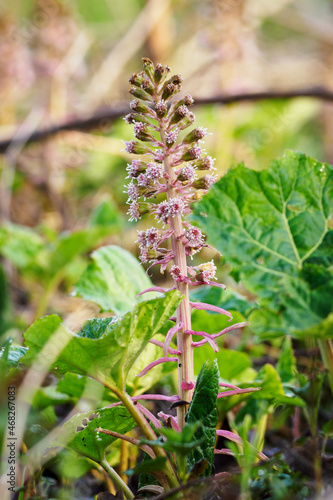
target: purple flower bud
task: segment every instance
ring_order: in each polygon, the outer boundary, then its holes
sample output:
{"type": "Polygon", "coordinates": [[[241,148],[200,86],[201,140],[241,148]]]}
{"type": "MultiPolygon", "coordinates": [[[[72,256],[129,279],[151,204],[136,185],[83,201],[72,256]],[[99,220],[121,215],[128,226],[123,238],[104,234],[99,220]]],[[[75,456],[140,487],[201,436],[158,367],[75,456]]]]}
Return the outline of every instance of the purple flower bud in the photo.
{"type": "Polygon", "coordinates": [[[140,114],[136,113],[131,113],[127,115],[126,115],[124,119],[126,123],[133,124],[134,124],[137,122],[142,122],[148,125],[152,125],[151,124],[148,118],[140,114]]]}
{"type": "Polygon", "coordinates": [[[153,99],[151,95],[150,95],[144,90],[142,88],[132,87],[129,92],[135,97],[144,101],[153,102],[153,99]]]}
{"type": "Polygon", "coordinates": [[[141,89],[142,89],[150,95],[153,95],[154,91],[154,87],[150,79],[146,77],[142,80],[141,85],[141,89]]]}
{"type": "Polygon", "coordinates": [[[194,145],[193,147],[185,151],[181,157],[181,161],[192,161],[197,159],[201,157],[202,152],[201,148],[197,145],[194,145]]]}
{"type": "Polygon", "coordinates": [[[162,165],[159,165],[152,162],[151,162],[147,164],[146,176],[151,180],[157,180],[162,177],[164,173],[164,169],[162,165]]]}
{"type": "Polygon", "coordinates": [[[216,176],[207,174],[194,182],[193,182],[192,186],[198,189],[202,189],[207,190],[215,183],[217,179],[216,176]]]}
{"type": "Polygon", "coordinates": [[[148,114],[151,112],[150,108],[143,103],[138,100],[139,99],[135,99],[130,102],[130,108],[133,112],[140,113],[148,114]]]}
{"type": "Polygon", "coordinates": [[[183,117],[179,123],[178,121],[178,125],[177,125],[180,130],[185,130],[183,129],[187,128],[193,124],[195,120],[195,116],[194,113],[190,112],[188,112],[188,113],[184,118],[183,117]]]}
{"type": "Polygon", "coordinates": [[[134,73],[129,79],[129,83],[137,87],[140,87],[144,76],[142,72],[138,74],[136,73],[134,73]]]}
{"type": "Polygon", "coordinates": [[[180,279],[182,275],[181,270],[179,266],[173,265],[170,269],[170,274],[173,279],[177,281],[178,280],[180,279]]]}
{"type": "Polygon", "coordinates": [[[188,134],[187,134],[183,140],[183,143],[187,144],[190,143],[199,141],[203,139],[207,134],[207,129],[201,128],[203,127],[199,127],[194,129],[188,134]]]}
{"type": "Polygon", "coordinates": [[[201,158],[195,162],[193,164],[194,167],[199,170],[209,170],[214,168],[214,160],[213,158],[209,156],[206,156],[201,158]]]}
{"type": "Polygon", "coordinates": [[[181,105],[176,107],[171,113],[169,120],[169,125],[177,124],[179,122],[190,113],[186,105],[184,104],[181,105]]]}
{"type": "Polygon", "coordinates": [[[167,81],[166,81],[163,87],[162,92],[162,99],[166,100],[181,90],[181,88],[182,78],[178,75],[174,75],[167,81]]]}
{"type": "Polygon", "coordinates": [[[138,185],[142,187],[149,187],[149,186],[151,183],[151,181],[145,173],[141,173],[137,178],[138,185]]]}
{"type": "Polygon", "coordinates": [[[183,98],[184,103],[186,106],[190,106],[193,105],[194,101],[194,100],[190,94],[186,94],[188,95],[185,95],[184,100],[183,98]]]}
{"type": "Polygon", "coordinates": [[[166,200],[164,200],[156,206],[155,213],[155,217],[160,221],[166,224],[168,222],[169,212],[169,202],[166,200]]]}
{"type": "Polygon", "coordinates": [[[194,181],[196,174],[196,172],[194,168],[190,165],[185,165],[180,171],[177,178],[178,178],[179,181],[184,182],[192,183],[194,181]]]}
{"type": "Polygon", "coordinates": [[[140,202],[142,203],[134,202],[133,202],[130,207],[128,213],[130,216],[130,221],[139,219],[144,215],[150,212],[152,206],[150,203],[140,202]]]}
{"type": "Polygon", "coordinates": [[[145,172],[147,167],[146,163],[141,160],[133,160],[131,164],[128,164],[127,168],[126,169],[128,172],[128,177],[133,178],[134,178],[138,177],[141,173],[145,172]]]}
{"type": "Polygon", "coordinates": [[[177,128],[173,129],[175,130],[169,131],[171,132],[165,134],[166,144],[169,146],[173,145],[176,141],[178,137],[179,133],[179,129],[177,128]]]}
{"type": "Polygon", "coordinates": [[[183,213],[185,208],[185,204],[184,200],[180,197],[175,198],[169,199],[169,217],[173,217],[184,214],[183,213]]]}
{"type": "Polygon", "coordinates": [[[188,241],[188,245],[192,247],[201,247],[204,243],[204,236],[199,228],[195,227],[196,226],[192,226],[185,231],[185,235],[188,241]]]}
{"type": "Polygon", "coordinates": [[[147,246],[152,246],[150,247],[156,246],[161,238],[161,233],[157,228],[153,227],[152,227],[146,230],[146,242],[147,246]]]}
{"type": "Polygon", "coordinates": [[[162,98],[163,100],[167,100],[168,99],[178,91],[177,86],[172,83],[170,83],[165,86],[163,91],[162,98]]]}
{"type": "Polygon", "coordinates": [[[156,113],[159,118],[164,118],[167,112],[168,108],[166,102],[163,100],[156,104],[155,109],[156,113]]]}
{"type": "Polygon", "coordinates": [[[129,202],[134,202],[138,200],[138,199],[141,195],[139,187],[131,181],[128,185],[127,187],[127,191],[129,202]]]}
{"type": "Polygon", "coordinates": [[[147,246],[146,243],[146,231],[144,230],[140,230],[142,231],[138,231],[138,238],[137,242],[138,242],[140,247],[144,247],[147,246]]]}
{"type": "Polygon", "coordinates": [[[147,147],[136,141],[133,140],[125,142],[125,151],[131,154],[140,154],[138,155],[145,154],[153,152],[147,147]]]}
{"type": "Polygon", "coordinates": [[[140,122],[138,122],[134,124],[134,133],[136,138],[144,142],[148,142],[155,143],[156,141],[152,134],[150,133],[148,129],[147,124],[140,122]]]}
{"type": "Polygon", "coordinates": [[[155,70],[153,62],[148,58],[144,57],[142,59],[144,67],[144,70],[149,79],[151,79],[153,82],[154,80],[154,72],[155,70]]]}
{"type": "Polygon", "coordinates": [[[154,79],[156,83],[158,83],[165,77],[168,72],[170,72],[170,67],[168,66],[163,66],[159,63],[158,63],[155,68],[154,75],[154,79]]]}

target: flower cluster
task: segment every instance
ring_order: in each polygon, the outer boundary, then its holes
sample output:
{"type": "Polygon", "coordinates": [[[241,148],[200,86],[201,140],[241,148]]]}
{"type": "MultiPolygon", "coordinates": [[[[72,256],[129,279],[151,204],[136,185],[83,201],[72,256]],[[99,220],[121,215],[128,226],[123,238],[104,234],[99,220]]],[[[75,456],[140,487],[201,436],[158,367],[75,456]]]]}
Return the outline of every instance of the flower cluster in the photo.
{"type": "MultiPolygon", "coordinates": [[[[201,145],[208,131],[200,126],[187,133],[182,132],[194,123],[195,115],[188,109],[193,103],[193,97],[186,95],[178,100],[174,97],[181,91],[182,79],[178,74],[169,77],[170,67],[157,64],[155,67],[149,59],[144,59],[144,71],[131,76],[129,81],[133,86],[130,91],[135,98],[130,104],[131,113],[125,117],[125,121],[133,125],[136,140],[125,142],[126,151],[140,157],[128,165],[127,170],[130,181],[126,188],[128,199],[130,220],[138,220],[145,214],[151,213],[162,226],[159,237],[154,240],[139,235],[140,257],[143,263],[149,262],[153,265],[160,264],[163,272],[166,264],[174,257],[172,250],[167,250],[163,244],[174,232],[175,219],[191,213],[191,204],[202,197],[216,180],[215,176],[206,172],[204,176],[200,172],[214,169],[214,160],[203,152],[201,145]],[[167,197],[154,203],[146,199],[155,199],[162,193],[166,193],[167,197]],[[169,223],[170,229],[164,228],[169,223]]],[[[191,256],[200,251],[205,244],[203,235],[199,229],[181,221],[181,234],[175,235],[183,244],[185,254],[191,256]]],[[[204,273],[199,273],[201,278],[196,280],[207,284],[204,273]]],[[[151,234],[155,234],[155,228],[151,228],[151,234]]]]}
{"type": "MultiPolygon", "coordinates": [[[[226,287],[216,282],[216,267],[212,261],[195,266],[188,266],[187,259],[206,247],[205,238],[200,229],[183,219],[191,210],[191,206],[207,192],[217,179],[213,172],[215,161],[202,150],[202,142],[208,132],[199,126],[186,133],[185,129],[193,125],[196,116],[188,109],[193,103],[192,96],[186,95],[177,100],[176,96],[181,90],[182,78],[178,75],[169,76],[170,68],[159,64],[155,65],[148,59],[143,59],[145,70],[130,77],[131,93],[135,98],[130,104],[131,112],[124,120],[134,126],[135,140],[125,142],[126,151],[138,156],[127,168],[129,183],[127,187],[130,220],[137,220],[146,214],[152,214],[161,228],[152,227],[138,232],[141,262],[159,266],[162,273],[170,266],[170,275],[174,282],[174,288],[178,288],[184,297],[175,317],[169,319],[175,323],[166,334],[164,342],[152,338],[150,342],[162,348],[162,357],[153,361],[137,375],[142,377],[150,370],[161,363],[178,362],[179,395],[167,397],[171,400],[190,402],[195,385],[193,371],[193,348],[201,346],[207,342],[214,350],[218,350],[216,338],[230,331],[245,326],[245,323],[235,324],[215,334],[191,330],[191,309],[208,310],[223,314],[232,319],[232,314],[217,306],[203,303],[189,302],[188,287],[206,285],[226,287]],[[192,335],[201,336],[203,340],[192,342],[192,335]],[[177,349],[170,345],[175,335],[177,349]],[[171,244],[166,243],[170,238],[171,244]]],[[[171,418],[174,428],[180,429],[185,423],[186,406],[179,404],[177,419],[168,414],[163,417],[171,418]]],[[[161,425],[155,417],[143,406],[142,411],[155,426],[161,425]]],[[[162,287],[154,286],[138,295],[151,291],[166,293],[162,287]]],[[[141,395],[140,399],[163,399],[162,395],[141,395]]],[[[243,389],[233,386],[235,393],[242,393],[243,389]]],[[[224,397],[228,392],[223,392],[217,397],[224,397]]]]}

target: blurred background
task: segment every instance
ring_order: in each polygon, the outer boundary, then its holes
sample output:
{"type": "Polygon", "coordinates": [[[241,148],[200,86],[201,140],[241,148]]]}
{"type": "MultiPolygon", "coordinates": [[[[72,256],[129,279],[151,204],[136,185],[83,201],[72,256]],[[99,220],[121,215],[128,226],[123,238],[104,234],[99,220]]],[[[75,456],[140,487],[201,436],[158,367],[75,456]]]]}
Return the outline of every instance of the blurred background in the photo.
{"type": "MultiPolygon", "coordinates": [[[[183,90],[198,98],[266,91],[300,90],[319,87],[333,90],[333,2],[328,0],[142,0],[20,0],[3,3],[0,8],[0,142],[10,138],[21,139],[3,148],[0,158],[0,203],[1,217],[0,240],[0,333],[20,339],[21,333],[34,318],[49,312],[60,313],[74,329],[84,318],[99,314],[93,305],[83,307],[79,297],[68,297],[75,282],[87,265],[89,253],[102,244],[117,244],[137,255],[136,231],[150,222],[128,223],[124,187],[128,157],[122,141],[132,139],[132,130],[121,118],[100,120],[90,128],[86,124],[33,142],[27,140],[32,133],[73,120],[85,121],[96,114],[127,108],[130,100],[128,79],[131,73],[141,70],[141,57],[145,56],[169,66],[184,79],[183,90]]],[[[240,162],[255,169],[262,169],[287,149],[297,149],[324,162],[333,162],[333,135],[332,104],[321,99],[295,98],[230,104],[226,106],[217,103],[196,106],[197,125],[207,127],[211,133],[206,142],[206,150],[215,158],[219,176],[240,162]]]]}

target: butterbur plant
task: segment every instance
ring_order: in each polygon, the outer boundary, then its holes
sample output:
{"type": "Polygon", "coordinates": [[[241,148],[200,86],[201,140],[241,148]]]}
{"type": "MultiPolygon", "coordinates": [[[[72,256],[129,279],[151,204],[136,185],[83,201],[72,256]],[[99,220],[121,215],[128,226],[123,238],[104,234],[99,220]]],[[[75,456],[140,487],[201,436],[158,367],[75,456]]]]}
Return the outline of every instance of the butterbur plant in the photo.
{"type": "MultiPolygon", "coordinates": [[[[201,335],[204,342],[209,342],[214,349],[218,349],[215,337],[204,332],[193,332],[191,328],[191,309],[213,309],[232,318],[231,314],[225,310],[201,303],[194,303],[189,301],[189,288],[208,284],[225,287],[215,282],[216,267],[212,261],[195,267],[188,265],[187,258],[200,251],[205,245],[204,237],[199,228],[192,225],[183,218],[191,212],[191,204],[200,199],[215,181],[215,176],[212,172],[214,160],[203,152],[201,145],[207,133],[203,127],[194,128],[180,139],[178,135],[194,123],[195,117],[189,108],[193,103],[192,97],[187,95],[176,101],[175,96],[181,91],[182,79],[179,75],[169,76],[170,68],[159,64],[155,67],[149,59],[144,59],[144,71],[131,77],[130,81],[133,85],[130,91],[135,98],[130,105],[132,112],[124,119],[129,123],[133,123],[136,141],[125,142],[126,152],[141,155],[143,159],[134,159],[128,167],[128,175],[130,181],[127,187],[130,219],[139,220],[143,214],[151,214],[157,222],[157,226],[138,232],[141,262],[159,266],[162,274],[170,263],[170,274],[174,282],[174,288],[178,289],[183,298],[177,310],[176,317],[171,319],[176,323],[167,333],[160,358],[144,369],[138,376],[143,376],[147,371],[159,363],[174,361],[178,363],[178,398],[185,403],[177,407],[178,427],[184,427],[187,404],[191,401],[194,387],[193,360],[193,349],[203,342],[192,343],[192,334],[201,335]],[[153,203],[159,193],[166,193],[165,200],[153,203]],[[176,335],[177,351],[170,348],[170,343],[176,335]],[[206,171],[204,176],[197,176],[202,169],[206,171]]],[[[156,286],[145,291],[166,292],[156,286]]]]}
{"type": "MultiPolygon", "coordinates": [[[[200,229],[187,221],[186,217],[191,213],[192,205],[206,193],[216,180],[213,158],[207,155],[201,146],[208,131],[200,126],[185,131],[194,124],[195,117],[190,108],[194,101],[189,93],[177,99],[182,87],[182,78],[178,75],[170,76],[170,67],[159,64],[155,66],[149,59],[143,58],[144,70],[131,76],[129,81],[133,85],[129,92],[136,98],[130,103],[131,111],[125,118],[126,123],[133,124],[135,139],[124,143],[126,151],[136,156],[127,168],[129,182],[127,188],[130,220],[138,220],[146,214],[157,223],[153,227],[138,232],[141,262],[151,267],[158,265],[162,274],[168,269],[174,284],[171,290],[177,289],[182,297],[174,317],[169,318],[175,324],[168,331],[163,342],[151,338],[150,342],[161,347],[161,357],[150,363],[137,376],[142,377],[158,364],[173,362],[178,365],[178,394],[167,397],[163,395],[147,395],[147,399],[168,399],[177,409],[177,417],[163,413],[159,414],[179,436],[190,436],[195,444],[192,448],[192,456],[188,457],[188,464],[195,465],[196,459],[205,461],[206,474],[211,472],[216,435],[215,430],[217,423],[216,398],[248,392],[257,389],[241,389],[235,386],[220,383],[217,363],[206,363],[201,370],[196,388],[193,367],[193,350],[208,342],[214,351],[218,351],[217,338],[228,332],[245,326],[245,322],[234,324],[215,334],[193,330],[191,326],[191,309],[213,311],[225,315],[232,321],[232,315],[222,308],[205,303],[192,302],[189,297],[189,289],[205,285],[225,288],[225,285],[216,282],[216,267],[213,261],[194,266],[190,265],[192,256],[206,247],[205,238],[200,229]],[[199,451],[205,432],[201,429],[185,432],[183,428],[189,428],[195,423],[207,428],[211,439],[204,439],[203,450],[199,451]],[[219,385],[230,390],[218,393],[219,385]],[[194,342],[193,335],[203,338],[194,342]],[[170,346],[175,339],[176,349],[170,346]]],[[[162,437],[160,441],[155,441],[155,446],[166,447],[165,439],[178,440],[161,429],[161,423],[140,405],[138,410],[146,415],[162,437]]],[[[154,286],[142,291],[139,295],[149,292],[168,293],[164,288],[154,286]]],[[[217,431],[224,437],[238,442],[240,438],[231,432],[217,431]]],[[[185,466],[180,468],[183,481],[188,471],[185,466]]],[[[188,443],[185,454],[189,454],[192,446],[188,443]]],[[[230,450],[216,450],[219,454],[230,450]]]]}
{"type": "MultiPolygon", "coordinates": [[[[170,76],[170,68],[144,59],[144,70],[130,78],[132,95],[131,112],[124,120],[134,126],[135,140],[125,142],[126,151],[136,156],[127,168],[129,181],[127,188],[130,220],[137,220],[146,215],[156,224],[152,227],[138,232],[141,262],[149,268],[158,265],[162,274],[168,272],[174,285],[168,290],[152,285],[138,293],[154,292],[159,297],[138,303],[130,312],[125,298],[117,297],[113,289],[105,285],[111,296],[102,289],[102,275],[111,255],[117,272],[123,267],[121,248],[106,247],[95,252],[95,268],[88,268],[88,278],[85,290],[91,298],[93,269],[102,268],[97,280],[98,301],[105,310],[114,310],[119,317],[93,319],[84,324],[78,333],[71,332],[56,314],[41,318],[28,329],[25,335],[26,353],[22,362],[47,363],[59,374],[66,373],[58,388],[71,395],[69,384],[91,383],[104,390],[110,403],[101,409],[75,415],[63,427],[57,441],[101,465],[128,499],[135,497],[123,478],[110,466],[107,454],[116,438],[122,440],[122,451],[130,442],[144,451],[144,461],[127,473],[149,473],[155,477],[140,475],[140,493],[167,491],[191,480],[213,473],[214,453],[232,454],[230,449],[215,450],[217,435],[234,442],[242,449],[242,439],[231,431],[218,430],[217,399],[254,391],[259,388],[240,388],[220,381],[217,361],[205,361],[195,381],[193,363],[193,351],[208,343],[215,353],[219,350],[217,339],[228,332],[246,326],[245,322],[233,324],[214,334],[193,330],[191,324],[191,311],[195,309],[220,313],[232,321],[232,315],[220,307],[190,300],[190,289],[203,286],[226,287],[216,281],[216,267],[213,261],[193,266],[192,256],[207,246],[202,231],[187,220],[194,204],[204,196],[215,181],[214,160],[203,151],[202,144],[207,132],[204,128],[194,126],[195,117],[190,108],[194,101],[190,95],[176,96],[181,92],[182,78],[178,75],[170,76]],[[144,394],[145,389],[132,392],[133,384],[131,371],[150,343],[159,353],[135,374],[135,381],[141,380],[157,366],[165,364],[178,366],[178,390],[176,394],[144,394]],[[169,404],[170,411],[162,411],[155,415],[142,403],[148,400],[154,401],[163,400],[169,404]],[[140,439],[125,434],[137,426],[140,430],[140,439]],[[62,345],[61,353],[53,355],[52,341],[56,354],[62,345]],[[170,414],[176,407],[177,415],[170,414]],[[114,298],[113,306],[107,301],[114,298]]],[[[136,281],[137,261],[127,256],[129,266],[134,266],[131,280],[136,281]]],[[[124,459],[120,470],[126,470],[128,462],[124,459]]]]}

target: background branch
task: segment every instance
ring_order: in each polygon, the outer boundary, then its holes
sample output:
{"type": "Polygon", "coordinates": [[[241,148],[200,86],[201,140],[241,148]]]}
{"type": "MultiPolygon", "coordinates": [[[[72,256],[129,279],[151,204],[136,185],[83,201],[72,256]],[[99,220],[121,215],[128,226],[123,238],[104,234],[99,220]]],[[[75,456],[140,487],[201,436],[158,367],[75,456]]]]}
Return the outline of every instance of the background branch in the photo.
{"type": "MultiPolygon", "coordinates": [[[[61,132],[72,130],[85,130],[98,129],[102,131],[106,129],[117,119],[125,115],[130,111],[128,104],[124,104],[113,108],[113,107],[101,110],[87,117],[79,117],[41,129],[36,130],[29,135],[28,133],[21,137],[17,133],[14,138],[9,138],[0,141],[0,153],[6,153],[8,148],[14,147],[18,145],[26,144],[42,140],[61,132]]],[[[220,104],[225,105],[243,102],[254,102],[262,100],[292,99],[295,98],[307,97],[314,98],[325,101],[333,102],[333,91],[320,87],[306,89],[299,89],[288,91],[271,91],[252,93],[246,93],[230,95],[217,95],[206,98],[195,98],[195,106],[210,104],[220,104]]]]}

